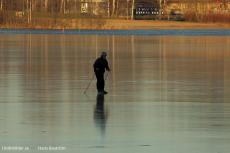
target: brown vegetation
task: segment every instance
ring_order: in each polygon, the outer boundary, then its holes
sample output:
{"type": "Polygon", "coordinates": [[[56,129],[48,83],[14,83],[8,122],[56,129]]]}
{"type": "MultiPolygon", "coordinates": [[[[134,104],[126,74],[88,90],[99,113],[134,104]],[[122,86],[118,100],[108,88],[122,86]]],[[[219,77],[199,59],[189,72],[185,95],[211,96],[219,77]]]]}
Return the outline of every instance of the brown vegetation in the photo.
{"type": "MultiPolygon", "coordinates": [[[[205,14],[200,22],[209,23],[228,23],[229,25],[230,21],[230,15],[228,14],[207,14],[206,16],[205,14]]],[[[189,13],[185,14],[183,18],[184,18],[185,21],[192,22],[198,22],[196,16],[196,14],[194,13],[189,13]]]]}
{"type": "Polygon", "coordinates": [[[209,14],[205,16],[204,21],[204,22],[217,23],[230,23],[230,15],[228,14],[209,14]]]}
{"type": "MultiPolygon", "coordinates": [[[[206,14],[208,15],[203,15],[202,20],[199,22],[208,23],[230,23],[230,15],[228,14],[206,14]]],[[[183,18],[184,18],[185,21],[192,22],[198,22],[197,19],[196,14],[194,13],[189,13],[185,14],[183,18]]]]}

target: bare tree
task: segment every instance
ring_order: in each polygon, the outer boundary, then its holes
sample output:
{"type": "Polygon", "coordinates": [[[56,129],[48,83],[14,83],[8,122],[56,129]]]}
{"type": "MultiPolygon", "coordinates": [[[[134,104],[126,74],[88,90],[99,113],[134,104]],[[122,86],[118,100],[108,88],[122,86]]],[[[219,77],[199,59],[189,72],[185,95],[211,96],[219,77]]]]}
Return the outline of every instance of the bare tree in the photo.
{"type": "Polygon", "coordinates": [[[48,0],[43,0],[44,10],[44,11],[48,11],[48,0]]]}
{"type": "Polygon", "coordinates": [[[2,10],[3,0],[0,0],[0,10],[2,10]]]}
{"type": "Polygon", "coordinates": [[[112,0],[112,15],[110,16],[114,17],[115,13],[115,3],[116,5],[115,0],[112,0]]]}
{"type": "Polygon", "coordinates": [[[60,11],[64,13],[65,13],[65,0],[61,0],[60,11]]]}
{"type": "Polygon", "coordinates": [[[203,21],[204,16],[207,15],[208,11],[208,4],[209,0],[186,0],[188,1],[184,1],[186,2],[188,6],[187,5],[187,9],[189,12],[193,12],[195,15],[197,22],[199,22],[203,21]]]}

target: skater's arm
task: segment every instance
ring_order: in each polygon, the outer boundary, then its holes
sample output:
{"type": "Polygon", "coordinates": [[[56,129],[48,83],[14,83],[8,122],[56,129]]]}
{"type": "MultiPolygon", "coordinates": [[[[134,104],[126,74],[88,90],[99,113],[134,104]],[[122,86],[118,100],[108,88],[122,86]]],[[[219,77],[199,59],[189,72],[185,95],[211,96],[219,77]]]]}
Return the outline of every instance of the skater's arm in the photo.
{"type": "Polygon", "coordinates": [[[110,71],[110,68],[109,68],[107,60],[106,61],[106,66],[105,67],[107,71],[110,71]]]}
{"type": "Polygon", "coordinates": [[[97,59],[93,65],[94,69],[95,72],[99,70],[98,66],[99,60],[97,59]]]}

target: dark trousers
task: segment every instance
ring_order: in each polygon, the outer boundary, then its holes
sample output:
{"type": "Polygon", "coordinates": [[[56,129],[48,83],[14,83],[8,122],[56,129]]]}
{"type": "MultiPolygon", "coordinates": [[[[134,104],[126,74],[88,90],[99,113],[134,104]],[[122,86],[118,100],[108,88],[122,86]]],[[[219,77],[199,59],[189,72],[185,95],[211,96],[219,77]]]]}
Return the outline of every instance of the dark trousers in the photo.
{"type": "Polygon", "coordinates": [[[98,92],[99,91],[104,91],[105,82],[104,79],[104,73],[102,72],[98,72],[96,73],[97,83],[96,84],[98,92]]]}

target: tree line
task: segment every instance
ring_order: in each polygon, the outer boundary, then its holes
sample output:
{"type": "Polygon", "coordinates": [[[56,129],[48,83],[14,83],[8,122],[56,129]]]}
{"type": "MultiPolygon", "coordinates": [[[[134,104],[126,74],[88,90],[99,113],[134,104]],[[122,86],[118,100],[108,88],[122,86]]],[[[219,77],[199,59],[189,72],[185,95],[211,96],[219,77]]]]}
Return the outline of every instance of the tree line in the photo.
{"type": "MultiPolygon", "coordinates": [[[[111,18],[115,18],[128,17],[125,19],[133,19],[133,11],[134,7],[139,6],[157,6],[163,9],[170,5],[170,0],[0,0],[0,24],[9,27],[33,27],[38,26],[46,28],[51,28],[58,27],[56,28],[64,27],[77,28],[75,27],[84,28],[100,28],[106,23],[106,19],[111,18]]],[[[184,19],[187,21],[196,22],[229,22],[229,15],[211,14],[208,10],[208,4],[211,0],[176,0],[188,5],[184,6],[187,11],[184,15],[184,19]],[[222,19],[218,20],[215,19],[222,19]]],[[[227,4],[228,0],[222,0],[223,5],[227,4]]]]}
{"type": "Polygon", "coordinates": [[[227,2],[230,2],[229,0],[212,1],[210,0],[183,0],[182,2],[184,5],[183,10],[184,8],[184,12],[185,12],[183,17],[185,21],[194,22],[201,22],[218,23],[216,22],[223,23],[230,23],[230,16],[228,10],[227,2]]]}

